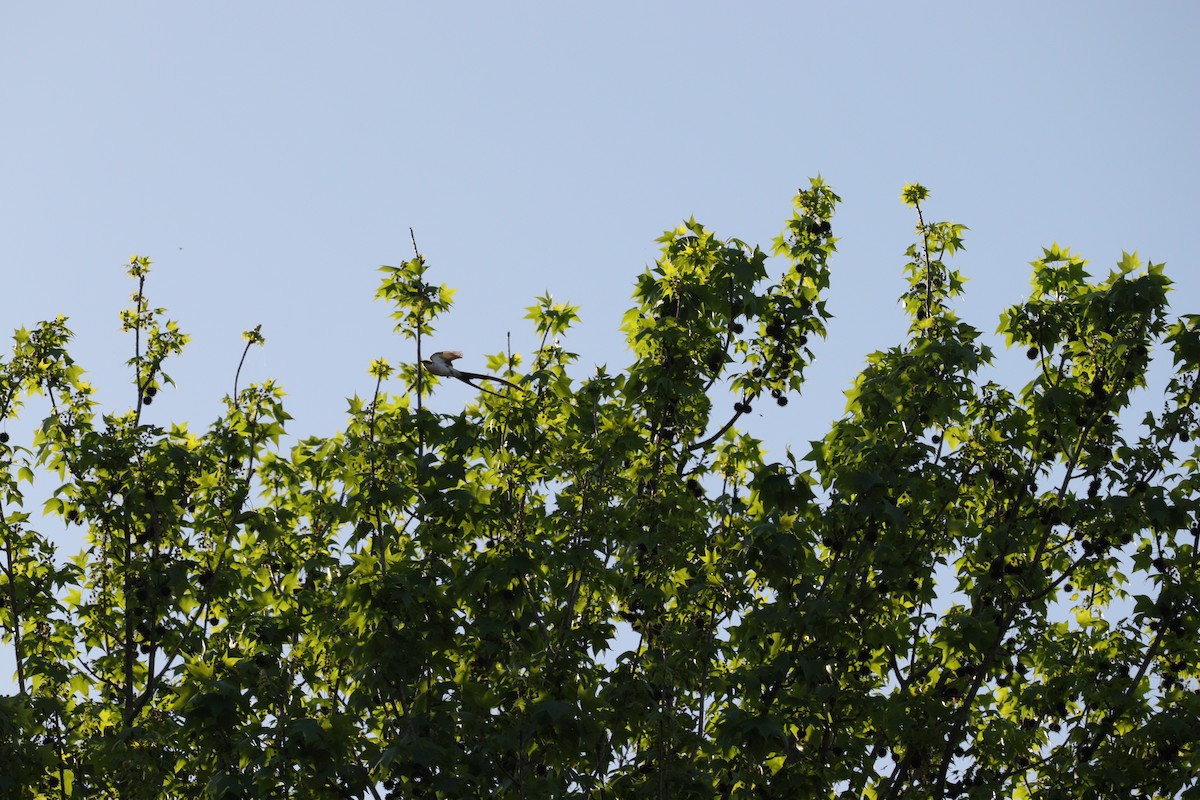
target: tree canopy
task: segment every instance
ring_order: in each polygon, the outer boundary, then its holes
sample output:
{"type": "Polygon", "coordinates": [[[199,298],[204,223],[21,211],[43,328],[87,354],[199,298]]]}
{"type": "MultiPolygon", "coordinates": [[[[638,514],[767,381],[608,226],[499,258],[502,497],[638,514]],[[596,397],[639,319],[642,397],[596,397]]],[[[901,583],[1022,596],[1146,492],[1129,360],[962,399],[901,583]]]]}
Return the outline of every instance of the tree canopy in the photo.
{"type": "MultiPolygon", "coordinates": [[[[639,276],[622,326],[633,358],[626,370],[573,379],[569,337],[578,309],[542,296],[527,311],[539,348],[489,356],[487,368],[523,388],[496,387],[456,414],[437,413],[424,402],[439,380],[417,366],[453,299],[422,256],[383,270],[380,292],[414,358],[370,365],[374,393],[352,399],[344,430],[330,437],[296,437],[276,383],[236,387],[207,429],[148,424],[142,411],[172,384],[168,371],[189,338],[149,297],[150,260],[135,256],[127,269],[137,288],[121,322],[133,340],[131,407],[103,413],[70,350],[64,317],[15,332],[12,353],[0,363],[0,424],[17,418],[33,395],[47,410],[27,442],[0,432],[0,628],[16,662],[15,693],[0,697],[0,796],[19,798],[514,797],[1199,798],[1200,640],[1196,427],[1200,316],[1169,317],[1164,269],[1127,253],[1105,278],[1092,278],[1080,257],[1055,244],[1034,261],[1029,298],[1002,313],[998,333],[1029,357],[1029,383],[1009,388],[989,378],[994,353],[952,309],[965,280],[950,264],[967,228],[923,219],[924,187],[903,188],[917,221],[901,298],[910,322],[905,340],[871,355],[827,435],[776,461],[737,422],[757,404],[795,402],[826,321],[837,195],[814,178],[768,252],[690,221],[663,235],[659,260],[639,276]],[[62,555],[24,495],[47,480],[45,511],[82,530],[84,551],[62,555]],[[1172,364],[1161,408],[1130,419],[1154,352],[1172,364]]],[[[246,332],[246,349],[265,342],[259,329],[246,332]]]]}

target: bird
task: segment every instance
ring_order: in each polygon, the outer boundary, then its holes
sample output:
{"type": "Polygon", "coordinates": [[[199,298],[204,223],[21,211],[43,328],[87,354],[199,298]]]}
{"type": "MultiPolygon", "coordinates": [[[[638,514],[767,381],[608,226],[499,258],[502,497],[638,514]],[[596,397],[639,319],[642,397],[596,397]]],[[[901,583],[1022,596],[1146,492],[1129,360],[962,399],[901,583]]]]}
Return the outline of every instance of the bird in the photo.
{"type": "Polygon", "coordinates": [[[462,357],[462,353],[458,351],[439,351],[434,353],[428,358],[421,361],[422,366],[433,374],[443,377],[453,377],[482,391],[501,396],[498,393],[472,382],[482,380],[497,381],[518,390],[525,391],[523,387],[497,376],[462,371],[454,367],[452,362],[462,357]]]}

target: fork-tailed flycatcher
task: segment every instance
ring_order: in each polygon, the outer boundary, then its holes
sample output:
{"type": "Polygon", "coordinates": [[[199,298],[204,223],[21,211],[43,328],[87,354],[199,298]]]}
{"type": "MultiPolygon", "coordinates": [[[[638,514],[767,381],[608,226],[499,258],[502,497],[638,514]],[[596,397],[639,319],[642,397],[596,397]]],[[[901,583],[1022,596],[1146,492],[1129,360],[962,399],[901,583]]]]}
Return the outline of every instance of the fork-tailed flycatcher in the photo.
{"type": "Polygon", "coordinates": [[[495,392],[475,383],[472,381],[487,380],[500,382],[518,390],[525,391],[522,387],[500,377],[483,374],[462,371],[454,367],[452,362],[462,357],[462,353],[458,351],[441,351],[433,353],[428,359],[421,360],[423,367],[435,375],[455,378],[482,391],[502,396],[495,392]]]}

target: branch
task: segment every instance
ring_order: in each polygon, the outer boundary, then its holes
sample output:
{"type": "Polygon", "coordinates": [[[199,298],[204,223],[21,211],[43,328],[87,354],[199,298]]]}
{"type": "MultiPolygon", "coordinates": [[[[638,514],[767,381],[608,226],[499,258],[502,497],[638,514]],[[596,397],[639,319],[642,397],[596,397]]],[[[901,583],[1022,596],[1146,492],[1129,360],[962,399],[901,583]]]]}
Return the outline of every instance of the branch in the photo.
{"type": "Polygon", "coordinates": [[[18,608],[17,585],[12,544],[14,532],[8,521],[7,516],[0,503],[0,525],[4,527],[5,537],[5,562],[0,567],[8,582],[8,595],[6,599],[12,615],[12,638],[14,646],[18,687],[20,695],[26,695],[26,688],[24,672],[24,659],[22,651],[21,623],[18,608]]]}
{"type": "Polygon", "coordinates": [[[687,452],[707,447],[724,435],[734,424],[744,412],[738,409],[730,420],[729,420],[711,436],[686,448],[687,452]]]}
{"type": "Polygon", "coordinates": [[[235,373],[235,377],[233,389],[233,399],[235,408],[238,408],[238,386],[240,378],[240,373],[242,369],[250,347],[261,341],[261,323],[245,335],[247,342],[235,373]]]}

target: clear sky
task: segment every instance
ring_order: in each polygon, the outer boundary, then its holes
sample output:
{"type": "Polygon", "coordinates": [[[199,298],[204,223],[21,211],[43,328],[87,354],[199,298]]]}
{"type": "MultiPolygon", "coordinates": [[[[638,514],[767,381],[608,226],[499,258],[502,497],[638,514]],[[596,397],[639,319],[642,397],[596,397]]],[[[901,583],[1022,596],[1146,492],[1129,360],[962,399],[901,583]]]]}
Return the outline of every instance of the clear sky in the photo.
{"type": "MultiPolygon", "coordinates": [[[[535,3],[270,2],[132,3],[7,3],[0,7],[0,330],[65,313],[78,337],[75,351],[110,409],[134,402],[131,380],[123,365],[134,347],[117,322],[133,288],[122,267],[133,252],[156,261],[148,292],[195,338],[185,357],[167,368],[180,387],[160,394],[146,419],[208,425],[232,384],[244,330],[262,323],[268,346],[253,353],[242,381],[277,378],[289,393],[294,435],[333,433],[344,420],[346,396],[370,393],[369,360],[413,358],[374,296],[379,266],[411,257],[410,225],[438,280],[458,289],[455,310],[442,321],[433,347],[463,350],[468,371],[507,344],[528,355],[538,344],[524,310],[544,291],[581,306],[583,323],[563,344],[580,355],[578,378],[600,363],[619,370],[630,360],[618,327],[636,276],[657,254],[656,236],[692,215],[721,235],[768,245],[786,221],[795,189],[819,172],[846,201],[832,225],[840,240],[827,307],[836,315],[804,393],[784,410],[765,403],[747,422],[778,457],[788,441],[802,454],[843,408],[845,390],[868,352],[900,342],[903,251],[913,236],[914,215],[898,199],[905,182],[922,182],[934,192],[926,216],[969,225],[967,251],[954,263],[972,279],[959,313],[990,335],[1000,310],[1026,296],[1030,262],[1053,240],[1083,253],[1103,275],[1125,250],[1169,264],[1175,313],[1200,312],[1200,158],[1200,6],[1190,2],[826,3],[773,2],[535,3]]],[[[467,387],[442,384],[432,405],[452,413],[473,396],[467,387]]],[[[1031,373],[1021,355],[1003,361],[1002,377],[1019,389],[1031,373]]]]}
{"type": "MultiPolygon", "coordinates": [[[[1167,264],[1176,283],[1175,312],[1200,312],[1197,143],[1200,139],[1200,6],[1190,3],[607,3],[194,3],[7,4],[0,11],[0,268],[5,276],[0,330],[67,313],[79,338],[76,353],[112,407],[134,399],[122,364],[133,348],[116,319],[133,287],[121,267],[135,251],[157,262],[148,291],[195,337],[187,355],[168,370],[181,385],[153,406],[151,420],[208,424],[231,386],[244,330],[261,322],[268,346],[251,357],[249,379],[277,378],[288,389],[297,434],[332,432],[342,422],[347,396],[370,389],[370,358],[411,359],[374,294],[378,265],[408,259],[410,225],[437,278],[459,290],[434,346],[464,350],[467,370],[506,345],[528,354],[537,345],[524,310],[543,290],[582,306],[583,325],[564,344],[579,355],[581,378],[597,362],[616,370],[629,361],[618,326],[636,274],[656,257],[655,237],[692,215],[721,234],[767,245],[787,219],[794,190],[819,172],[843,198],[829,307],[836,316],[802,402],[766,411],[759,425],[805,428],[799,441],[817,436],[844,405],[841,393],[869,351],[896,343],[905,325],[895,302],[915,218],[897,199],[904,182],[921,181],[934,192],[927,214],[971,227],[959,266],[972,278],[961,314],[991,334],[999,310],[1025,296],[1031,260],[1054,240],[1082,252],[1102,275],[1125,249],[1167,264]]],[[[443,385],[437,402],[449,411],[462,407],[471,390],[443,385]]]]}

